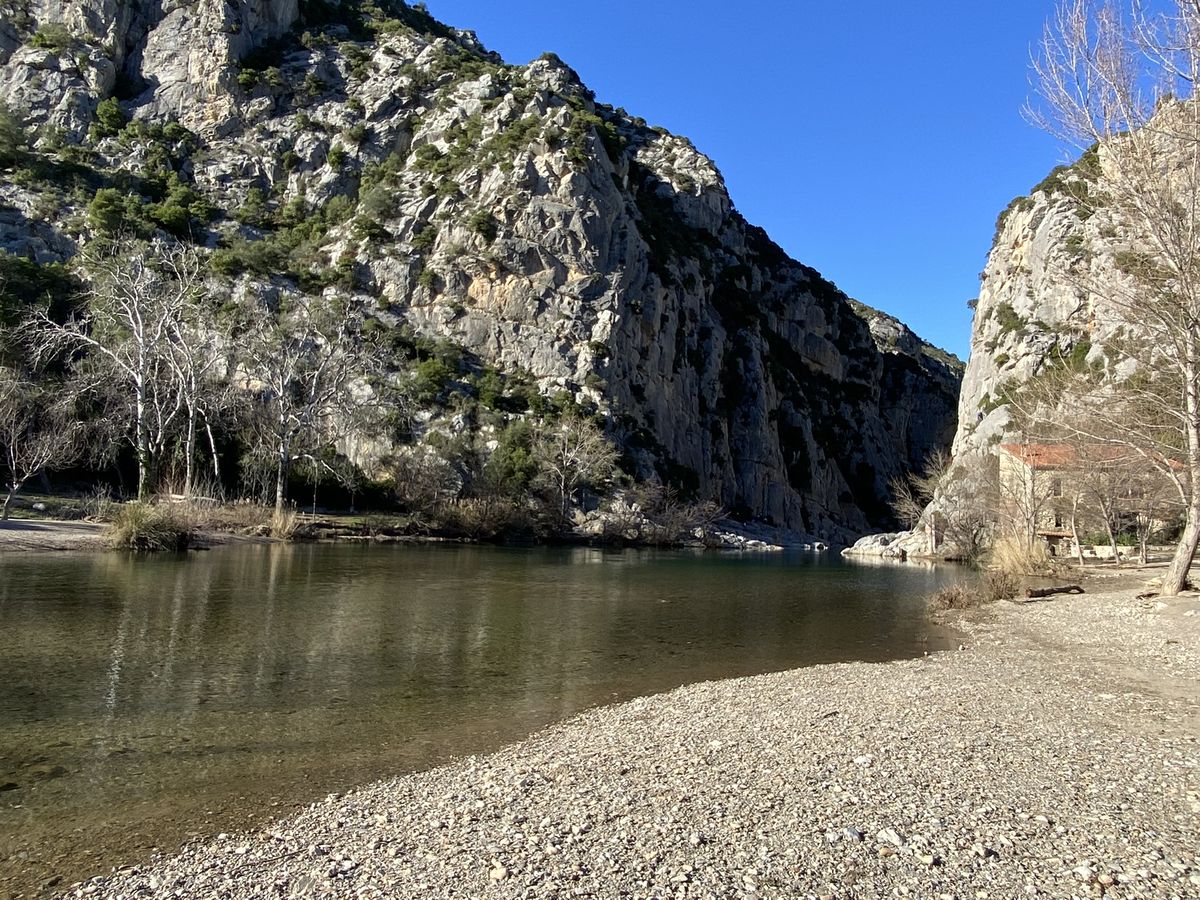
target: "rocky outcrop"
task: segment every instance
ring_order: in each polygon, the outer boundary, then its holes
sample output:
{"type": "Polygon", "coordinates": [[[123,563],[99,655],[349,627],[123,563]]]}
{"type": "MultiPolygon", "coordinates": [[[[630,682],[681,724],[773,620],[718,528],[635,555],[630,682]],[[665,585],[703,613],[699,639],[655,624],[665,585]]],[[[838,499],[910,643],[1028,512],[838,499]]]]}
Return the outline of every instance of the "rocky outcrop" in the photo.
{"type": "MultiPolygon", "coordinates": [[[[150,4],[95,2],[33,3],[25,21],[0,38],[0,97],[44,133],[94,151],[95,181],[132,184],[105,174],[168,167],[160,180],[169,194],[148,212],[153,222],[215,249],[214,267],[242,291],[301,290],[351,293],[381,325],[451,342],[466,350],[468,363],[531,379],[542,395],[602,411],[635,472],[716,501],[742,520],[753,518],[839,542],[888,521],[888,482],[950,440],[961,364],[921,341],[896,320],[849,300],[819,273],[793,260],[736,212],[717,168],[688,141],[596,101],[572,70],[554,56],[512,67],[482,49],[472,34],[447,29],[416,8],[387,3],[383,18],[360,4],[273,2],[150,4]],[[93,124],[97,104],[116,90],[135,125],[118,132],[93,124]],[[172,121],[193,133],[162,131],[172,121]]],[[[61,198],[56,236],[0,232],[9,247],[72,248],[96,227],[84,194],[61,198]]],[[[37,190],[26,185],[10,203],[29,207],[37,190]]]]}
{"type": "Polygon", "coordinates": [[[1016,437],[1011,427],[1012,414],[1006,397],[1037,374],[1051,360],[1075,357],[1085,362],[1092,353],[1096,314],[1096,298],[1085,293],[1068,277],[1074,266],[1084,263],[1085,247],[1102,247],[1105,241],[1098,236],[1104,217],[1086,213],[1068,188],[1074,172],[1062,167],[1026,197],[1015,199],[999,220],[995,240],[984,271],[973,323],[971,346],[959,404],[958,428],[952,452],[956,456],[985,452],[1000,443],[1016,437]]]}
{"type": "Polygon", "coordinates": [[[114,0],[13,0],[0,4],[8,25],[0,33],[0,97],[35,126],[51,126],[72,143],[84,139],[98,103],[119,87],[124,94],[137,94],[136,107],[144,118],[173,116],[190,129],[216,129],[229,124],[237,106],[237,63],[253,50],[288,33],[299,18],[298,0],[201,0],[193,3],[121,2],[114,0]]]}

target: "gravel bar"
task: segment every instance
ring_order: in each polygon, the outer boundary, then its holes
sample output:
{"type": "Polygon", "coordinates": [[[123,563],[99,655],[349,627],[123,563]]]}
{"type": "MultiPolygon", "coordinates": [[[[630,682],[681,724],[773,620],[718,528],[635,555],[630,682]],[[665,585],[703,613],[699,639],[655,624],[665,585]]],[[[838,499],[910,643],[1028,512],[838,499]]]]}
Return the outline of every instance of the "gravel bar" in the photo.
{"type": "Polygon", "coordinates": [[[1001,603],[954,623],[967,635],[964,648],[906,662],[838,664],[698,685],[585,713],[494,754],[374,784],[325,800],[256,833],[218,836],[147,864],[74,885],[67,896],[227,898],[272,897],[829,897],[1012,898],[1027,897],[1200,898],[1200,603],[1194,595],[1160,603],[1123,591],[1029,603],[1001,603]]]}

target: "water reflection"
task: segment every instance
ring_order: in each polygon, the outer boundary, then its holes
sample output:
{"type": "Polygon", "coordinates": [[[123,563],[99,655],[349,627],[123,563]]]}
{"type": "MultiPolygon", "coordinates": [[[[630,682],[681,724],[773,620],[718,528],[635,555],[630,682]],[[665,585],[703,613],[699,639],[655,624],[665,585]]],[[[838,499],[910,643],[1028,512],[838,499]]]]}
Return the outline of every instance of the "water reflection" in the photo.
{"type": "Polygon", "coordinates": [[[744,557],[627,551],[254,545],[176,558],[134,559],[117,555],[0,557],[0,787],[0,890],[39,883],[54,872],[74,878],[153,846],[172,846],[186,835],[242,825],[271,802],[292,803],[383,774],[428,766],[457,754],[487,750],[586,707],[694,681],[838,660],[895,658],[940,645],[915,602],[954,573],[857,567],[805,557],[744,557]]]}

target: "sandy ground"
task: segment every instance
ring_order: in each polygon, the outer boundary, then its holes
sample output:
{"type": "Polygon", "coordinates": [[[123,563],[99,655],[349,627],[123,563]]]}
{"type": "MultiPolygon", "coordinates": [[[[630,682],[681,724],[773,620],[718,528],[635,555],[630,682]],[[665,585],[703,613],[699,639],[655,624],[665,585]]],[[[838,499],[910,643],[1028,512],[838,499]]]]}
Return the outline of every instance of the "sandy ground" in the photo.
{"type": "Polygon", "coordinates": [[[13,519],[6,522],[0,522],[0,552],[25,551],[79,551],[104,549],[103,533],[106,527],[102,524],[77,521],[36,520],[13,519]]]}
{"type": "Polygon", "coordinates": [[[140,867],[77,885],[68,894],[103,897],[822,897],[837,898],[1200,897],[1200,597],[1139,601],[1131,589],[1027,603],[1004,602],[963,617],[964,649],[904,662],[842,664],[698,685],[584,714],[494,754],[366,786],[251,834],[220,836],[140,867]]]}

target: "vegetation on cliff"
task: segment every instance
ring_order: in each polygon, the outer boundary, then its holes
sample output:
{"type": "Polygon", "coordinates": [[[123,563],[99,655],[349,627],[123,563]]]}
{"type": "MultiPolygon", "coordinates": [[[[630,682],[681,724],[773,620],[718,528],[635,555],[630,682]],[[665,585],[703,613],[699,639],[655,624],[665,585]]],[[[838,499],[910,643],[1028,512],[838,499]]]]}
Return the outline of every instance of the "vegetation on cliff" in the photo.
{"type": "MultiPolygon", "coordinates": [[[[0,312],[7,327],[36,317],[39,334],[6,342],[11,366],[39,379],[71,375],[121,353],[95,337],[113,278],[93,262],[113,253],[147,273],[187,256],[187,300],[159,368],[191,367],[191,381],[219,384],[213,398],[179,400],[149,383],[128,393],[136,411],[108,442],[143,494],[169,482],[190,493],[201,474],[227,492],[262,495],[277,506],[304,481],[330,484],[325,496],[401,493],[400,481],[444,484],[445,502],[477,500],[480,491],[516,497],[538,482],[535,471],[509,463],[564,420],[602,429],[619,456],[622,483],[654,484],[684,501],[704,500],[744,517],[836,538],[890,518],[885,501],[889,480],[950,440],[958,365],[899,326],[876,338],[873,311],[855,307],[818,273],[793,261],[734,211],[717,170],[689,142],[597,100],[552,53],[524,66],[508,66],[473,38],[402,2],[271,4],[209,10],[226,25],[216,34],[201,9],[135,10],[132,21],[108,19],[88,0],[65,0],[13,22],[14,43],[0,48],[0,216],[0,312]],[[298,347],[303,364],[337,386],[308,387],[316,409],[292,409],[276,365],[298,347]],[[183,68],[171,50],[203,37],[213,48],[203,67],[183,68]],[[448,477],[408,477],[427,465],[448,477]],[[145,419],[155,406],[165,406],[157,425],[145,419]]],[[[144,378],[128,366],[108,386],[144,378]]]]}

